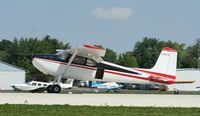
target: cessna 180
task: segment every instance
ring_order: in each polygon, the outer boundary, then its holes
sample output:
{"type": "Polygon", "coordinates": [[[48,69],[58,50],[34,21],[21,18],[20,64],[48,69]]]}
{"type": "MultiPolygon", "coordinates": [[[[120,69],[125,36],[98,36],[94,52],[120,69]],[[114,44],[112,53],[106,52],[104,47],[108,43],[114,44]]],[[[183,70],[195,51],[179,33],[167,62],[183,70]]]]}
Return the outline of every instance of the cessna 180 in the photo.
{"type": "Polygon", "coordinates": [[[180,81],[176,80],[176,72],[177,54],[176,50],[168,47],[163,48],[154,67],[150,69],[134,68],[130,68],[111,63],[107,62],[101,58],[105,56],[106,50],[102,48],[91,45],[84,45],[79,48],[69,49],[71,50],[61,51],[64,53],[60,54],[48,55],[33,55],[32,63],[37,69],[45,74],[51,75],[55,77],[54,84],[47,86],[47,92],[52,93],[59,93],[61,89],[58,83],[61,78],[68,78],[80,80],[101,81],[108,82],[131,83],[139,83],[146,84],[144,83],[159,84],[163,84],[168,85],[166,84],[183,83],[190,83],[195,82],[191,80],[180,81]]]}

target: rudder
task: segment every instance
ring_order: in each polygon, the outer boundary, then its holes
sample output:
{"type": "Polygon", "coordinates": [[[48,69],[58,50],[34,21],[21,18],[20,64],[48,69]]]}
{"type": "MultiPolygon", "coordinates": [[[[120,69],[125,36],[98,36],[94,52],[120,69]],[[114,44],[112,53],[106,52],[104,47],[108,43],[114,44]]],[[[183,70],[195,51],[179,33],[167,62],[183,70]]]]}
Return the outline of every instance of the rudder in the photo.
{"type": "Polygon", "coordinates": [[[169,75],[176,76],[176,72],[177,58],[177,51],[171,48],[167,47],[166,47],[164,48],[163,48],[160,54],[156,63],[153,68],[150,69],[151,71],[165,74],[169,75]]]}

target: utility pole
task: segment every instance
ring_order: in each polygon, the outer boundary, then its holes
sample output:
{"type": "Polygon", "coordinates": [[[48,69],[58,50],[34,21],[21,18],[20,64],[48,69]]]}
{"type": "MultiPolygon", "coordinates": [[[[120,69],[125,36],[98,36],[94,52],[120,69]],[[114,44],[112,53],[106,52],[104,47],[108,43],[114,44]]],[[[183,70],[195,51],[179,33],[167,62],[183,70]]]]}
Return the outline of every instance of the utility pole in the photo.
{"type": "Polygon", "coordinates": [[[198,70],[200,67],[200,43],[198,46],[198,70]]]}
{"type": "Polygon", "coordinates": [[[198,62],[198,70],[200,67],[200,41],[196,41],[199,43],[197,43],[198,51],[197,49],[198,55],[197,57],[199,58],[197,58],[198,62]]]}

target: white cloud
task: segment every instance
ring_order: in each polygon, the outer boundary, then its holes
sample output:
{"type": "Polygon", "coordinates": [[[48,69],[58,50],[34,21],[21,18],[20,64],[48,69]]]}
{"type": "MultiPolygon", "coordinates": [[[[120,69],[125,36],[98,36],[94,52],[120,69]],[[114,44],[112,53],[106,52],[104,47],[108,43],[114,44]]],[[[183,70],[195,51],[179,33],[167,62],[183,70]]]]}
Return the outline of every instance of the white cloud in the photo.
{"type": "Polygon", "coordinates": [[[101,7],[99,7],[97,8],[92,11],[92,15],[96,17],[96,18],[103,19],[119,20],[125,20],[129,18],[132,14],[132,9],[130,8],[120,7],[106,8],[108,9],[101,7]]]}

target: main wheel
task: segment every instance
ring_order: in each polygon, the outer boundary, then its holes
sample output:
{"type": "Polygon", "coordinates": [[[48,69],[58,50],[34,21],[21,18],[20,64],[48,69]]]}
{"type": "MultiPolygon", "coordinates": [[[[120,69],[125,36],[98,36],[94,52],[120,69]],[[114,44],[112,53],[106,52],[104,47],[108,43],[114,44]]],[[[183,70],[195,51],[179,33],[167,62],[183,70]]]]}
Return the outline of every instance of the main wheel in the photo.
{"type": "Polygon", "coordinates": [[[49,85],[47,88],[47,92],[49,93],[53,93],[53,85],[49,85]]]}
{"type": "Polygon", "coordinates": [[[53,93],[60,93],[61,89],[60,85],[56,84],[54,85],[53,85],[52,89],[53,93]]]}

